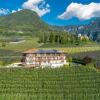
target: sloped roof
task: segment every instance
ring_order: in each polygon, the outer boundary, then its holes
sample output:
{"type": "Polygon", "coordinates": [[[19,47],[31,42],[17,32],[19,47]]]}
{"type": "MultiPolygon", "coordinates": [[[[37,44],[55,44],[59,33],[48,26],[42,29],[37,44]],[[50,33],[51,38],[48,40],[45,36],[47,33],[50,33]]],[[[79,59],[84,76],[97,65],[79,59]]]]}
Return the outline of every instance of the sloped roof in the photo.
{"type": "Polygon", "coordinates": [[[65,53],[63,51],[55,50],[36,50],[30,49],[32,50],[29,50],[23,53],[25,53],[38,54],[58,54],[65,53]]]}

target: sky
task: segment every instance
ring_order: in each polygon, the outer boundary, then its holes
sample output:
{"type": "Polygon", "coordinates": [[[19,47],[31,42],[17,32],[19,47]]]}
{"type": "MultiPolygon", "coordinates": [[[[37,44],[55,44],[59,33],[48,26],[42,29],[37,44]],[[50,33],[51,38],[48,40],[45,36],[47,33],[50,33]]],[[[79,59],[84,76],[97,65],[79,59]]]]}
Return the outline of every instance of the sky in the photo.
{"type": "Polygon", "coordinates": [[[23,9],[29,9],[36,12],[41,18],[42,19],[46,22],[52,25],[57,25],[61,26],[68,25],[76,25],[85,24],[89,23],[92,19],[99,17],[100,17],[100,0],[0,0],[0,14],[1,16],[4,15],[12,13],[14,13],[23,9]]]}

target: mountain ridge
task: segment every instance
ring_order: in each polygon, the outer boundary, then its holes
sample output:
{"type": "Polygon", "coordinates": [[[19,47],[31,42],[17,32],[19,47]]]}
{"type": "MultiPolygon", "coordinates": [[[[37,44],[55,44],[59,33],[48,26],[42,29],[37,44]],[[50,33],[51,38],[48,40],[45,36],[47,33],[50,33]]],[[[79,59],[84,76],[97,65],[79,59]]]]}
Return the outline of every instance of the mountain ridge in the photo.
{"type": "Polygon", "coordinates": [[[67,32],[79,34],[86,35],[94,41],[100,42],[100,18],[97,18],[93,20],[88,24],[84,25],[75,25],[63,26],[62,29],[67,31],[67,32]]]}
{"type": "Polygon", "coordinates": [[[37,14],[36,12],[29,10],[25,9],[20,11],[4,16],[0,16],[0,33],[10,33],[8,34],[12,33],[16,33],[23,34],[24,36],[24,32],[26,35],[26,33],[30,33],[34,34],[32,33],[45,32],[43,31],[47,32],[49,30],[53,30],[53,28],[42,20],[37,14]]]}

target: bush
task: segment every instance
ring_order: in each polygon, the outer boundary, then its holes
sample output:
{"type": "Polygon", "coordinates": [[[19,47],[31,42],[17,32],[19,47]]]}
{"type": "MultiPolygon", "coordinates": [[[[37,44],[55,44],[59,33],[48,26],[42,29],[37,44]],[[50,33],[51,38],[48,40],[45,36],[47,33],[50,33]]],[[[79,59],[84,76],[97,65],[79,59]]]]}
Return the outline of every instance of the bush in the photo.
{"type": "Polygon", "coordinates": [[[0,65],[3,65],[3,61],[0,61],[0,65]]]}
{"type": "Polygon", "coordinates": [[[67,59],[68,62],[72,62],[73,59],[71,57],[67,59]]]}

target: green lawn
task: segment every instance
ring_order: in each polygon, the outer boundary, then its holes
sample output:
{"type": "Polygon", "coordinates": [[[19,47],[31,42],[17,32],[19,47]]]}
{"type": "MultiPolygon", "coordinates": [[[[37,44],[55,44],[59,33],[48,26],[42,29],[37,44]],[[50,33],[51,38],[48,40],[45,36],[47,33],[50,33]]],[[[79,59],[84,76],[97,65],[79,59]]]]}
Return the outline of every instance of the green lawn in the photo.
{"type": "Polygon", "coordinates": [[[10,43],[7,43],[5,47],[0,47],[0,49],[6,50],[10,50],[22,52],[29,49],[36,48],[40,47],[42,44],[38,43],[38,40],[40,39],[36,38],[25,38],[25,41],[21,43],[12,43],[14,44],[10,43]]]}
{"type": "Polygon", "coordinates": [[[11,69],[0,69],[0,100],[100,100],[100,72],[95,70],[91,68],[83,67],[83,66],[81,67],[74,67],[55,69],[43,69],[23,68],[15,69],[17,68],[11,69]]]}

